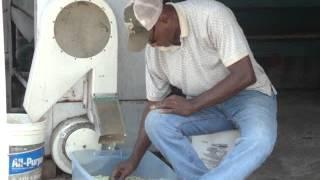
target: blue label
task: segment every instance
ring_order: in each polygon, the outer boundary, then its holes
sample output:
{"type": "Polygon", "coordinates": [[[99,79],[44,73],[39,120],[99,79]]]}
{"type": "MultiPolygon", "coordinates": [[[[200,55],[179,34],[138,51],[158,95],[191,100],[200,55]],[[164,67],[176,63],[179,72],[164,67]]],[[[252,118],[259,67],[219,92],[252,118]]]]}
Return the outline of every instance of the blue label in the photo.
{"type": "Polygon", "coordinates": [[[11,154],[9,156],[9,175],[12,175],[24,173],[38,168],[42,165],[44,153],[44,147],[41,147],[41,148],[26,152],[17,153],[11,154]]]}

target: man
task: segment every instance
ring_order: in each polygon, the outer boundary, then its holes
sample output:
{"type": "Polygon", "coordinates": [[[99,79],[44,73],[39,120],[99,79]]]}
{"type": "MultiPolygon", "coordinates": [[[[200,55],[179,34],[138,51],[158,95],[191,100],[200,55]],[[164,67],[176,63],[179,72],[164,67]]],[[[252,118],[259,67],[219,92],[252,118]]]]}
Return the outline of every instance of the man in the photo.
{"type": "Polygon", "coordinates": [[[160,0],[133,0],[125,10],[125,21],[129,29],[129,49],[138,51],[146,47],[146,88],[148,103],[145,109],[138,138],[131,156],[128,160],[121,163],[114,171],[113,176],[123,178],[133,172],[151,143],[155,146],[172,165],[179,178],[184,179],[237,180],[246,178],[263,163],[273,150],[277,135],[277,107],[276,92],[264,71],[256,61],[241,28],[231,10],[219,2],[212,0],[189,0],[173,4],[169,3],[162,5],[160,0]],[[234,128],[238,128],[241,134],[233,150],[227,154],[218,167],[209,170],[198,157],[187,136],[213,133],[234,128]],[[178,87],[188,98],[174,95],[167,97],[170,93],[170,85],[178,87]]]}

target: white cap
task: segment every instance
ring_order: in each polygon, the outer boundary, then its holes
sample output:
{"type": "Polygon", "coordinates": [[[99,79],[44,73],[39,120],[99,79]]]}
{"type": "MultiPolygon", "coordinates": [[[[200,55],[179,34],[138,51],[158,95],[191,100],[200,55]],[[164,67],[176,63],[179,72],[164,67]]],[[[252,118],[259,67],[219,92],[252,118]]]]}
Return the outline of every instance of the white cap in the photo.
{"type": "Polygon", "coordinates": [[[136,19],[142,24],[140,25],[144,26],[149,32],[158,20],[162,11],[163,5],[163,0],[129,0],[129,4],[130,6],[133,2],[133,8],[136,19]]]}

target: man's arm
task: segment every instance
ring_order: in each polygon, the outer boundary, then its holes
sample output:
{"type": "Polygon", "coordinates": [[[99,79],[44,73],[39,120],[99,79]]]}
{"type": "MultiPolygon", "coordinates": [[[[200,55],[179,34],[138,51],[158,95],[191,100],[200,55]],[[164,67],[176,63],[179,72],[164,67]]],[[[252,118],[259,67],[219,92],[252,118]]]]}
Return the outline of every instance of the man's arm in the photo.
{"type": "Polygon", "coordinates": [[[220,82],[215,86],[209,90],[205,92],[199,96],[191,100],[191,101],[194,105],[196,110],[199,110],[222,102],[235,95],[240,92],[240,91],[253,84],[256,82],[256,77],[250,60],[249,56],[246,56],[239,61],[232,65],[228,67],[230,73],[225,79],[220,82]]]}
{"type": "Polygon", "coordinates": [[[112,177],[116,179],[124,179],[128,176],[135,170],[146,151],[150,145],[151,143],[146,133],[144,126],[145,120],[147,115],[150,111],[153,108],[151,107],[157,103],[158,102],[151,102],[149,101],[144,110],[142,118],[140,125],[138,138],[137,139],[132,153],[129,159],[120,163],[117,167],[113,170],[112,177]]]}
{"type": "Polygon", "coordinates": [[[218,104],[222,102],[235,95],[247,87],[256,82],[256,78],[249,56],[247,56],[233,64],[228,67],[230,74],[224,79],[216,85],[207,91],[196,97],[190,100],[185,100],[187,99],[177,96],[171,96],[163,101],[164,102],[157,108],[161,109],[162,113],[173,113],[186,116],[190,115],[194,112],[198,111],[204,108],[218,104]]]}
{"type": "Polygon", "coordinates": [[[153,105],[157,104],[157,102],[153,102],[149,101],[148,102],[144,110],[142,118],[140,125],[138,137],[135,144],[132,155],[131,155],[130,159],[134,160],[135,162],[139,162],[145,153],[148,148],[151,144],[151,143],[146,133],[145,128],[144,126],[146,117],[152,108],[153,105]]]}

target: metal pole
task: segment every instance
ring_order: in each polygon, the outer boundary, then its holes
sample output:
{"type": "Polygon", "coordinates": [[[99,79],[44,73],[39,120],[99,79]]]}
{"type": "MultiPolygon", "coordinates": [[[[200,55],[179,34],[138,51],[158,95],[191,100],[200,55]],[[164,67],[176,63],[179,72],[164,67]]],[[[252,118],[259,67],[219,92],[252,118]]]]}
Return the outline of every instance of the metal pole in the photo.
{"type": "Polygon", "coordinates": [[[13,73],[22,85],[26,88],[27,86],[27,80],[24,79],[20,72],[17,72],[14,68],[13,73]]]}
{"type": "MultiPolygon", "coordinates": [[[[3,15],[3,11],[2,2],[1,0],[0,7],[0,11],[1,9],[0,16],[0,137],[6,137],[7,133],[6,132],[7,111],[6,110],[7,107],[6,102],[6,88],[5,67],[5,61],[4,40],[4,36],[3,15]]],[[[8,139],[7,138],[3,138],[1,142],[0,149],[0,162],[4,162],[5,163],[0,163],[0,179],[7,179],[8,177],[8,161],[9,163],[8,157],[9,151],[8,142],[4,139],[8,139]]]]}
{"type": "Polygon", "coordinates": [[[3,18],[2,3],[0,3],[0,7],[1,11],[0,16],[0,121],[3,121],[6,117],[6,88],[5,71],[5,60],[4,41],[3,22],[3,18]]]}

